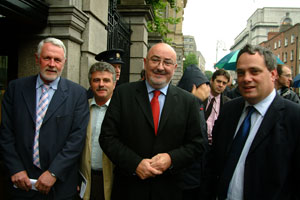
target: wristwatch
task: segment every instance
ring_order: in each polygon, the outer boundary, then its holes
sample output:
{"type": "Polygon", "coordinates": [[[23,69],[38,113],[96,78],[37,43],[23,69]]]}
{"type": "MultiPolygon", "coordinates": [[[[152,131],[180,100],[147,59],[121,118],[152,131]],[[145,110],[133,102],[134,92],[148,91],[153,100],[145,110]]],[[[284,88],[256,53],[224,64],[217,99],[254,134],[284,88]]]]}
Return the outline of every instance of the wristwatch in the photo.
{"type": "Polygon", "coordinates": [[[56,178],[56,175],[53,173],[49,171],[52,177],[56,178]]]}

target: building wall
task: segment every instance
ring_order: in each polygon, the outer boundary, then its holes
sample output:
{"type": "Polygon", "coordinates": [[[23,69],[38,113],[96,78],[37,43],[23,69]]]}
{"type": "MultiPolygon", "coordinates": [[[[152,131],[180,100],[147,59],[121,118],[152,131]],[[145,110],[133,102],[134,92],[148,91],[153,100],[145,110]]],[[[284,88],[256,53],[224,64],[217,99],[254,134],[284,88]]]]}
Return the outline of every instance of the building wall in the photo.
{"type": "Polygon", "coordinates": [[[266,7],[264,8],[259,8],[251,15],[247,21],[247,25],[237,37],[235,38],[234,43],[230,50],[236,50],[240,49],[248,43],[256,45],[262,42],[267,40],[268,32],[278,32],[281,24],[284,19],[288,13],[294,24],[299,23],[300,21],[300,8],[285,8],[281,7],[277,8],[273,7],[266,7]]]}
{"type": "MultiPolygon", "coordinates": [[[[183,50],[184,46],[183,41],[182,24],[182,20],[177,24],[174,25],[169,23],[168,28],[171,32],[167,34],[167,38],[171,38],[172,40],[171,45],[175,50],[177,54],[177,63],[178,65],[173,77],[172,82],[172,84],[176,85],[180,79],[183,73],[183,62],[184,52],[183,50]]],[[[182,9],[178,12],[168,6],[166,13],[166,17],[172,17],[179,18],[183,19],[184,9],[186,5],[187,1],[179,0],[176,1],[176,6],[182,9]]]]}
{"type": "Polygon", "coordinates": [[[274,36],[273,37],[266,41],[260,44],[260,45],[270,49],[273,53],[281,59],[285,64],[291,68],[293,75],[294,76],[300,73],[300,54],[299,56],[300,49],[299,44],[300,46],[300,40],[299,36],[300,32],[300,25],[298,22],[297,24],[291,27],[285,31],[283,32],[277,33],[276,35],[270,34],[274,36]]]}
{"type": "Polygon", "coordinates": [[[196,55],[197,57],[199,69],[200,68],[204,73],[205,69],[205,59],[200,51],[197,51],[197,46],[195,41],[194,36],[186,35],[183,36],[184,40],[184,55],[187,56],[187,55],[192,53],[196,55]]]}

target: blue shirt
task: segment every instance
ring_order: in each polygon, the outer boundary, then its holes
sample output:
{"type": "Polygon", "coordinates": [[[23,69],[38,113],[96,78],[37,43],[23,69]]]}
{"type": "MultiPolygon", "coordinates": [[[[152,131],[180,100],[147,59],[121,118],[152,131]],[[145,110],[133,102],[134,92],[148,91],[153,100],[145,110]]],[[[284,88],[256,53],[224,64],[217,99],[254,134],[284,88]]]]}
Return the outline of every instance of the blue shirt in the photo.
{"type": "Polygon", "coordinates": [[[99,138],[101,130],[102,123],[104,119],[104,117],[110,102],[110,98],[104,105],[100,106],[96,103],[95,98],[93,98],[90,105],[91,109],[91,127],[92,131],[91,142],[91,168],[94,170],[101,170],[103,169],[102,158],[103,152],[100,146],[99,142],[99,138]]]}

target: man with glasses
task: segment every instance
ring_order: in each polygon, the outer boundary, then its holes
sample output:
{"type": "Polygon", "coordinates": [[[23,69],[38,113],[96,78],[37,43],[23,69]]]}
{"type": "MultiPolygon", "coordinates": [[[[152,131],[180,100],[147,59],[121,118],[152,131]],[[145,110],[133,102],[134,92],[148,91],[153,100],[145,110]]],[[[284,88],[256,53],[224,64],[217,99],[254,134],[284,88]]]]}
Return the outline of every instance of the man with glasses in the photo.
{"type": "Polygon", "coordinates": [[[177,66],[176,61],[176,53],[172,47],[164,43],[158,43],[150,49],[144,61],[145,74],[146,80],[123,84],[116,88],[105,116],[102,126],[99,140],[102,149],[105,153],[115,165],[113,186],[111,200],[121,199],[140,200],[142,199],[153,200],[159,199],[170,200],[182,200],[182,190],[178,184],[182,175],[182,169],[186,167],[199,157],[203,151],[203,141],[200,122],[199,104],[197,98],[188,92],[170,84],[170,82],[177,66]]]}
{"type": "Polygon", "coordinates": [[[278,76],[276,77],[275,86],[278,93],[278,94],[284,98],[285,98],[297,103],[300,103],[300,100],[296,93],[292,90],[290,88],[292,81],[292,76],[291,69],[286,65],[277,65],[277,70],[278,76]]]}

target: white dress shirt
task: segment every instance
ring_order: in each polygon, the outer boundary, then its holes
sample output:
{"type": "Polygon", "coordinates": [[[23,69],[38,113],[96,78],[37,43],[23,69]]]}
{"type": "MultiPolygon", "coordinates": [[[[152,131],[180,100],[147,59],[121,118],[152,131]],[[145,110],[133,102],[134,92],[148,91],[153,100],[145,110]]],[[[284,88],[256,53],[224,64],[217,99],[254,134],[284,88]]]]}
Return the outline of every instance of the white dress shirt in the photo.
{"type": "MultiPolygon", "coordinates": [[[[269,107],[273,101],[276,95],[276,93],[275,88],[267,97],[258,103],[252,106],[254,106],[256,110],[252,115],[251,118],[251,125],[249,134],[243,149],[241,153],[240,157],[232,177],[231,181],[229,185],[227,199],[230,200],[243,200],[244,173],[246,157],[247,157],[249,150],[264,117],[269,107]]],[[[235,134],[236,134],[243,121],[247,114],[246,108],[250,105],[247,101],[239,121],[235,134]]]]}

